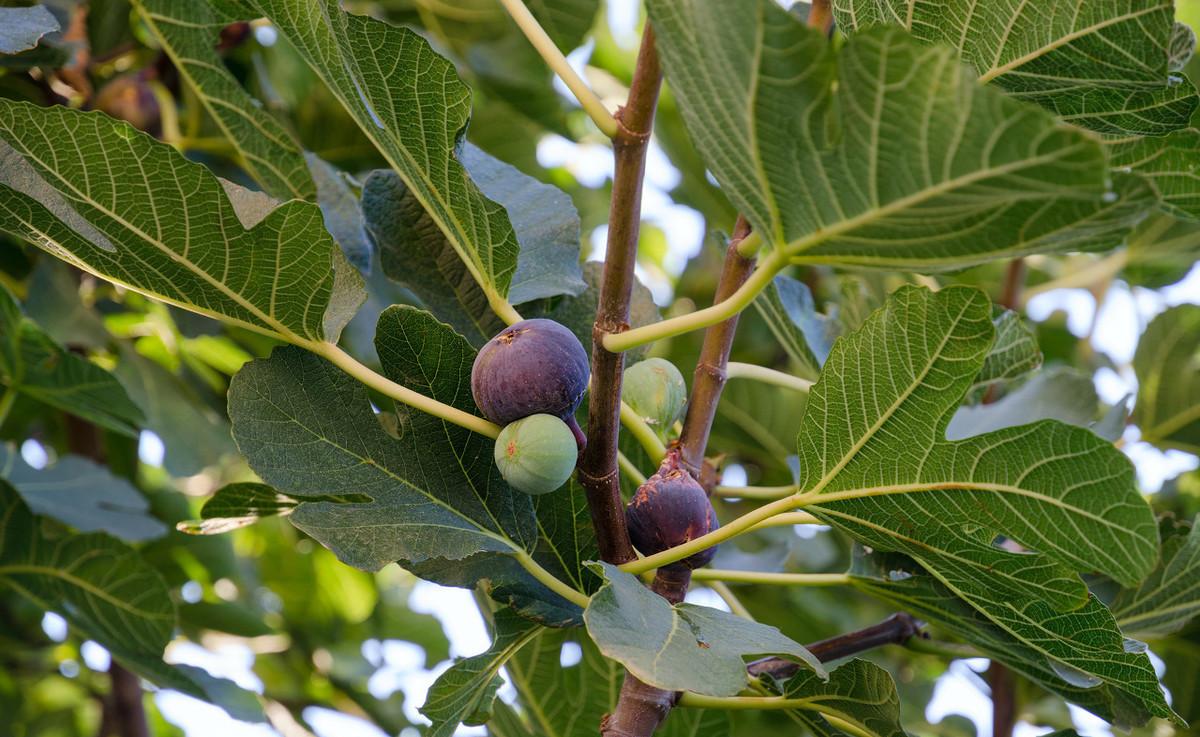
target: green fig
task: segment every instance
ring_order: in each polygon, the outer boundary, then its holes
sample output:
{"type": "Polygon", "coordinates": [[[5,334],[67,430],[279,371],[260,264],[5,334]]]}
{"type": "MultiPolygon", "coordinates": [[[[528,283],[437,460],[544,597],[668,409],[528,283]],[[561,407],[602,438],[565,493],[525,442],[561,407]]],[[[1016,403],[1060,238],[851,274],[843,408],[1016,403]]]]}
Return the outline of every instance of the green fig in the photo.
{"type": "Polygon", "coordinates": [[[679,370],[670,362],[661,358],[649,358],[629,367],[623,374],[622,399],[662,436],[670,429],[681,414],[686,402],[687,390],[685,381],[679,370]]]}
{"type": "Polygon", "coordinates": [[[508,424],[497,437],[494,454],[495,461],[503,477],[513,488],[531,495],[547,494],[559,488],[568,480],[576,465],[578,453],[576,438],[570,427],[559,418],[546,414],[535,414],[508,424]]]}

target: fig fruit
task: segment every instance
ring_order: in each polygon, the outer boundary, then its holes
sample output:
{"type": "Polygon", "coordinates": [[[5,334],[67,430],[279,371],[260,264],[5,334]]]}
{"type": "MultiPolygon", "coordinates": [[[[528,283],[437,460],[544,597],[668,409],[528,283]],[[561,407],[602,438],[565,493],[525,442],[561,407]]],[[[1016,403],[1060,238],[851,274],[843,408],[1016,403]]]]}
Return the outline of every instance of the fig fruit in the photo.
{"type": "Polygon", "coordinates": [[[674,364],[662,358],[649,358],[631,366],[623,372],[622,399],[661,435],[665,434],[679,417],[686,402],[687,390],[684,378],[674,364]]]}
{"type": "Polygon", "coordinates": [[[574,434],[562,419],[546,414],[536,414],[516,421],[503,428],[496,441],[494,458],[503,478],[514,488],[527,494],[538,495],[555,491],[567,481],[576,466],[578,449],[574,434]]]}
{"type": "MultiPolygon", "coordinates": [[[[670,450],[657,472],[638,488],[626,509],[626,518],[630,537],[634,546],[644,555],[651,555],[693,540],[718,528],[715,511],[703,488],[681,465],[678,450],[670,450]]],[[[716,550],[714,546],[664,567],[694,569],[704,566],[712,560],[716,550]]]]}
{"type": "Polygon", "coordinates": [[[506,328],[488,342],[479,352],[472,368],[471,385],[474,400],[486,418],[501,426],[535,414],[548,414],[557,417],[567,424],[582,448],[583,435],[573,416],[588,385],[590,371],[588,354],[572,332],[557,322],[546,319],[532,319],[519,322],[506,328]]]}

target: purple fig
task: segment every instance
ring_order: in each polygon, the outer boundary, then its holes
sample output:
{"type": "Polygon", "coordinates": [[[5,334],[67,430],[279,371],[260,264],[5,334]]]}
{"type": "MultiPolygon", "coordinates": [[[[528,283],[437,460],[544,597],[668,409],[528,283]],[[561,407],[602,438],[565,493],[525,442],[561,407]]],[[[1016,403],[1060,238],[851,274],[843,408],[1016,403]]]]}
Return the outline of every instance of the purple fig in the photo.
{"type": "Polygon", "coordinates": [[[590,371],[588,355],[575,335],[559,323],[546,319],[529,319],[506,328],[488,342],[478,353],[472,369],[471,387],[474,400],[485,417],[497,424],[504,425],[535,414],[549,414],[562,419],[572,431],[581,448],[584,436],[573,416],[588,386],[590,371]]]}
{"type": "MultiPolygon", "coordinates": [[[[681,466],[677,450],[671,450],[667,455],[657,472],[638,488],[626,509],[627,524],[632,543],[643,555],[651,555],[685,543],[709,533],[718,528],[715,511],[701,485],[681,466]]],[[[717,549],[713,546],[669,566],[691,569],[702,567],[711,561],[717,549]]]]}

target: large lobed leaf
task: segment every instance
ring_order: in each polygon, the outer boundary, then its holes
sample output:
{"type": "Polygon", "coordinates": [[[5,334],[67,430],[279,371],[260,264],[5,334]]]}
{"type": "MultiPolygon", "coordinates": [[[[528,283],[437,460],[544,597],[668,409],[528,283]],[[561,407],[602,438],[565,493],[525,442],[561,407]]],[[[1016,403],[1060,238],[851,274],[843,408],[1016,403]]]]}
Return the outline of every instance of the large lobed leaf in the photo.
{"type": "Polygon", "coordinates": [[[1200,452],[1200,305],[1181,305],[1167,310],[1152,321],[1139,340],[1133,363],[1139,382],[1138,397],[1132,420],[1138,425],[1143,440],[1165,448],[1175,448],[1194,453],[1200,452]]]}
{"type": "Polygon", "coordinates": [[[992,82],[1016,98],[1038,103],[1066,121],[1098,131],[1120,135],[1162,135],[1187,125],[1198,99],[1193,87],[1179,72],[1196,43],[1188,28],[1175,24],[1173,0],[869,0],[834,0],[834,10],[839,29],[852,34],[880,24],[901,26],[926,43],[950,44],[978,71],[981,81],[992,82]]]}
{"type": "Polygon", "coordinates": [[[949,269],[1027,253],[1113,247],[1155,199],[1153,189],[1134,175],[1109,176],[1104,153],[1095,138],[1057,123],[1050,114],[980,84],[947,46],[923,46],[900,28],[882,27],[856,34],[837,55],[821,35],[768,0],[753,0],[733,14],[722,4],[693,0],[652,0],[647,4],[658,35],[665,68],[693,140],[727,195],[765,239],[797,261],[911,270],[949,269]]]}
{"type": "Polygon", "coordinates": [[[746,687],[746,658],[764,655],[780,655],[804,664],[822,679],[826,677],[824,668],[809,651],[780,633],[777,629],[715,609],[688,604],[671,605],[644,585],[635,577],[607,563],[592,564],[607,581],[593,596],[584,614],[587,631],[604,655],[618,661],[643,682],[664,689],[720,696],[734,696],[746,687]]]}
{"type": "Polygon", "coordinates": [[[316,189],[299,144],[279,121],[259,105],[230,73],[215,48],[222,28],[235,20],[219,10],[210,0],[198,0],[182,3],[169,0],[133,0],[147,29],[168,55],[177,70],[195,93],[197,98],[238,152],[241,163],[268,194],[283,199],[315,200],[316,189]]]}
{"type": "Polygon", "coordinates": [[[1074,571],[1100,571],[1130,586],[1150,572],[1158,556],[1157,530],[1151,510],[1138,492],[1132,466],[1123,454],[1087,430],[1049,421],[1008,428],[953,442],[945,440],[948,423],[981,368],[994,340],[991,306],[981,291],[951,286],[936,293],[907,286],[894,294],[859,330],[838,340],[809,398],[799,437],[800,489],[812,513],[875,548],[908,553],[962,596],[991,596],[1002,591],[1012,604],[1033,598],[1065,611],[1085,605],[1088,592],[1074,571]],[[1035,553],[1013,553],[992,544],[997,535],[1006,535],[1035,553]]]}
{"type": "Polygon", "coordinates": [[[0,228],[34,243],[58,257],[106,279],[167,302],[295,342],[334,340],[363,297],[361,283],[323,226],[321,211],[315,205],[294,200],[277,206],[271,199],[223,184],[203,166],[190,162],[172,148],[129,126],[100,114],[0,100],[0,228]]]}
{"type": "Polygon", "coordinates": [[[470,117],[470,92],[450,62],[433,51],[428,42],[413,31],[341,10],[338,0],[242,0],[247,5],[269,18],[325,83],[408,187],[467,267],[468,272],[493,302],[506,298],[517,264],[518,247],[514,230],[504,209],[483,195],[457,157],[457,149],[470,117]]]}
{"type": "Polygon", "coordinates": [[[1152,717],[1176,718],[1162,694],[1154,669],[1140,644],[1123,638],[1111,613],[1094,597],[1089,597],[1085,606],[1068,613],[1048,611],[1044,603],[1033,601],[1016,606],[999,593],[983,606],[972,605],[910,559],[898,555],[868,554],[857,545],[850,581],[854,587],[904,609],[944,631],[969,642],[990,658],[1000,661],[1037,684],[1123,728],[1142,725],[1152,717]]]}
{"type": "Polygon", "coordinates": [[[1122,630],[1128,635],[1142,638],[1163,637],[1179,630],[1200,612],[1200,525],[1196,519],[1190,526],[1186,525],[1177,528],[1164,523],[1161,564],[1139,586],[1121,591],[1111,604],[1111,608],[1122,630]]]}

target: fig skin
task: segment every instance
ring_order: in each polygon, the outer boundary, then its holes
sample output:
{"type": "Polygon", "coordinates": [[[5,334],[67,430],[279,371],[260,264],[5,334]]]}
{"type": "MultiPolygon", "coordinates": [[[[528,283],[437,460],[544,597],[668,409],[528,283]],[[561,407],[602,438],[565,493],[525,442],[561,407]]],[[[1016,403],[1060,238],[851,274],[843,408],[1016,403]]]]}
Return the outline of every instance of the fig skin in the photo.
{"type": "Polygon", "coordinates": [[[575,435],[577,442],[582,447],[583,434],[573,416],[588,386],[590,371],[588,354],[573,333],[557,322],[546,319],[529,319],[505,328],[479,351],[472,368],[471,387],[476,404],[485,417],[496,424],[503,425],[536,414],[549,414],[563,420],[575,435]]]}
{"type": "Polygon", "coordinates": [[[546,494],[561,488],[574,470],[579,454],[573,431],[560,419],[549,414],[536,414],[507,425],[496,439],[494,459],[502,475],[511,487],[530,495],[546,494]]]}
{"type": "Polygon", "coordinates": [[[685,380],[676,366],[663,358],[650,358],[635,364],[626,369],[623,376],[622,399],[663,437],[667,433],[681,414],[687,399],[687,389],[685,380]]]}
{"type": "MultiPolygon", "coordinates": [[[[626,509],[626,520],[632,544],[643,554],[648,556],[685,543],[709,533],[719,527],[713,507],[702,487],[680,464],[678,450],[671,450],[667,455],[658,471],[638,488],[626,509]]],[[[695,569],[708,564],[715,555],[717,546],[713,546],[667,566],[663,569],[695,569]]]]}

